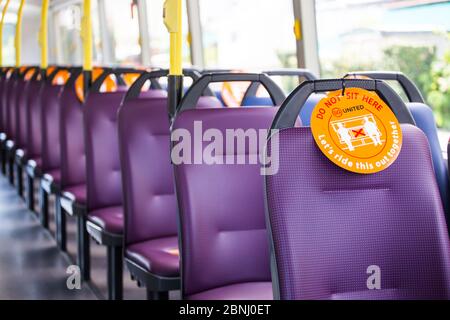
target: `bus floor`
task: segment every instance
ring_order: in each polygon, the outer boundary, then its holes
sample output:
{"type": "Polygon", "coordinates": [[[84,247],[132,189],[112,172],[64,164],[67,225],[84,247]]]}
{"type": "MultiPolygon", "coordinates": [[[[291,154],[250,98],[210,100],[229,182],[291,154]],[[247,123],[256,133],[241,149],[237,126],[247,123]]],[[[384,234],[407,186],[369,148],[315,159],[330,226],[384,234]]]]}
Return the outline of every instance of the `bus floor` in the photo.
{"type": "MultiPolygon", "coordinates": [[[[54,199],[50,197],[50,227],[48,231],[42,227],[36,214],[28,210],[23,200],[17,195],[16,191],[8,182],[4,176],[0,176],[0,300],[84,300],[105,299],[107,294],[106,275],[106,248],[91,241],[91,281],[82,284],[80,289],[68,289],[67,281],[70,274],[66,273],[68,267],[73,264],[76,259],[76,220],[67,216],[67,253],[61,252],[57,247],[55,240],[54,205],[54,199]]],[[[129,274],[124,265],[124,299],[131,300],[141,300],[146,298],[146,292],[144,288],[138,288],[135,282],[131,281],[129,274]]],[[[179,299],[179,292],[171,292],[170,299],[179,299]]],[[[34,207],[38,208],[37,202],[34,207]]]]}

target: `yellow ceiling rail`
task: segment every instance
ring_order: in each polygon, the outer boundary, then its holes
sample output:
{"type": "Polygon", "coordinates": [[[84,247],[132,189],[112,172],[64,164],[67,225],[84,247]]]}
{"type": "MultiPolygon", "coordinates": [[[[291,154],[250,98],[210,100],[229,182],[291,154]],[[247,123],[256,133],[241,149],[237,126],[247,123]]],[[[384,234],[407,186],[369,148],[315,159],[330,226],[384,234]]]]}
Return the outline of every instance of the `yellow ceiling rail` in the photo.
{"type": "Polygon", "coordinates": [[[83,46],[83,67],[84,71],[92,71],[93,67],[93,49],[92,28],[91,5],[91,0],[84,0],[83,5],[83,15],[81,23],[81,34],[83,46]]]}
{"type": "Polygon", "coordinates": [[[15,53],[16,67],[20,67],[21,63],[21,50],[22,30],[23,10],[25,2],[25,0],[21,0],[17,15],[16,31],[15,38],[15,53]]]}
{"type": "Polygon", "coordinates": [[[39,36],[39,42],[41,50],[41,68],[43,69],[47,69],[48,65],[48,16],[49,0],[42,0],[41,16],[41,20],[39,36]]]}
{"type": "Polygon", "coordinates": [[[3,8],[0,23],[0,64],[2,67],[3,63],[3,32],[4,22],[6,14],[10,1],[11,0],[6,0],[6,2],[3,8]]]}
{"type": "Polygon", "coordinates": [[[182,0],[166,0],[164,4],[164,22],[170,34],[170,75],[182,75],[182,45],[183,41],[182,30],[182,0]]]}

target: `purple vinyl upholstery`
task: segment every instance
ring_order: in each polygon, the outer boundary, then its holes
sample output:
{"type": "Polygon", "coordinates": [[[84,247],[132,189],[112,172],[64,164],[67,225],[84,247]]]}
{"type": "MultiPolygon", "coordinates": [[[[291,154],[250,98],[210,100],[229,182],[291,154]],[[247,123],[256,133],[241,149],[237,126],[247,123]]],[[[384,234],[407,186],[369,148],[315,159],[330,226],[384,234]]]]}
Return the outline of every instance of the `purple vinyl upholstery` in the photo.
{"type": "MultiPolygon", "coordinates": [[[[27,81],[24,83],[23,94],[18,96],[17,113],[17,144],[22,148],[25,153],[28,151],[26,149],[27,145],[27,129],[28,131],[27,124],[27,106],[29,99],[30,87],[30,83],[31,82],[27,81]]],[[[35,100],[37,95],[34,95],[35,100]]]]}
{"type": "Polygon", "coordinates": [[[87,98],[84,108],[84,128],[86,155],[87,211],[89,215],[89,220],[95,223],[101,227],[107,227],[107,231],[121,234],[123,230],[122,211],[122,195],[120,165],[118,146],[117,129],[117,113],[121,102],[125,94],[124,92],[102,93],[97,93],[91,92],[87,98]]]}
{"type": "Polygon", "coordinates": [[[15,143],[16,147],[22,147],[24,139],[23,140],[21,125],[21,117],[25,108],[27,94],[26,91],[27,87],[27,82],[21,77],[16,80],[16,84],[15,89],[16,90],[14,107],[11,114],[12,128],[13,134],[15,138],[15,143]]]}
{"type": "Polygon", "coordinates": [[[267,205],[277,269],[274,270],[274,281],[279,283],[280,299],[450,299],[450,250],[443,209],[433,169],[429,146],[426,138],[420,130],[410,125],[403,125],[403,146],[397,161],[384,171],[370,175],[361,175],[345,171],[328,160],[316,146],[309,128],[294,128],[284,129],[279,132],[279,169],[278,174],[266,177],[267,205]],[[381,289],[369,290],[368,281],[374,267],[379,267],[381,289]]]}
{"type": "MultiPolygon", "coordinates": [[[[205,164],[180,164],[174,166],[181,225],[181,249],[183,296],[188,299],[272,299],[269,255],[264,210],[263,183],[259,164],[250,164],[209,165],[205,164]]],[[[193,135],[194,121],[202,121],[203,131],[212,128],[224,133],[226,129],[268,129],[278,108],[258,108],[232,109],[222,108],[218,109],[188,110],[180,113],[175,120],[174,129],[186,129],[193,135]]],[[[259,153],[259,146],[245,151],[245,157],[259,153]]],[[[213,159],[224,159],[228,155],[216,154],[213,159]]],[[[199,150],[204,150],[206,144],[199,150]]]]}
{"type": "Polygon", "coordinates": [[[10,141],[15,139],[15,121],[13,121],[15,114],[16,92],[16,87],[17,79],[15,75],[12,75],[10,79],[8,79],[6,86],[6,91],[7,89],[5,101],[6,101],[5,107],[6,111],[5,115],[6,119],[6,132],[10,141]]]}
{"type": "MultiPolygon", "coordinates": [[[[86,158],[84,144],[83,121],[83,106],[76,95],[74,88],[66,88],[62,93],[60,99],[60,127],[61,159],[61,187],[64,189],[75,186],[82,186],[86,184],[86,158]]],[[[85,199],[86,195],[82,197],[85,199]]]]}
{"type": "Polygon", "coordinates": [[[5,84],[6,75],[5,74],[1,74],[0,77],[0,132],[4,133],[5,124],[3,112],[4,112],[3,103],[3,98],[5,94],[4,86],[5,84]]]}
{"type": "Polygon", "coordinates": [[[57,169],[59,170],[61,162],[60,151],[60,134],[59,130],[60,128],[59,124],[60,120],[60,97],[63,90],[64,86],[60,85],[46,85],[42,91],[41,100],[41,120],[42,142],[41,148],[42,170],[44,172],[57,169]]]}
{"type": "Polygon", "coordinates": [[[32,158],[39,161],[40,166],[41,147],[42,141],[40,114],[41,105],[42,101],[41,97],[42,97],[43,88],[49,84],[43,84],[43,82],[36,80],[31,80],[29,83],[29,93],[27,98],[26,111],[26,122],[27,126],[26,139],[26,146],[28,158],[32,158]]]}
{"type": "Polygon", "coordinates": [[[172,250],[178,251],[176,199],[174,193],[172,168],[170,158],[170,139],[169,120],[167,110],[167,98],[139,98],[124,102],[119,112],[119,138],[124,198],[125,226],[125,256],[154,274],[165,276],[178,276],[178,255],[168,252],[172,250]],[[155,241],[161,238],[166,238],[166,241],[155,241]],[[158,249],[158,245],[164,246],[158,249]],[[153,263],[150,259],[156,259],[153,263]]]}
{"type": "Polygon", "coordinates": [[[2,93],[1,99],[2,115],[2,132],[6,133],[7,135],[8,131],[8,117],[9,113],[8,108],[8,99],[10,91],[10,83],[13,79],[8,75],[8,71],[2,78],[2,84],[1,82],[2,88],[1,87],[2,93]]]}
{"type": "MultiPolygon", "coordinates": [[[[117,115],[119,107],[126,92],[98,93],[91,92],[84,107],[84,126],[86,153],[87,195],[87,209],[89,216],[89,220],[110,232],[117,234],[122,234],[123,230],[123,217],[121,212],[122,200],[122,191],[117,124],[117,115]],[[105,211],[110,208],[110,215],[105,211]]],[[[158,91],[151,93],[156,97],[164,96],[166,92],[158,91]]]]}

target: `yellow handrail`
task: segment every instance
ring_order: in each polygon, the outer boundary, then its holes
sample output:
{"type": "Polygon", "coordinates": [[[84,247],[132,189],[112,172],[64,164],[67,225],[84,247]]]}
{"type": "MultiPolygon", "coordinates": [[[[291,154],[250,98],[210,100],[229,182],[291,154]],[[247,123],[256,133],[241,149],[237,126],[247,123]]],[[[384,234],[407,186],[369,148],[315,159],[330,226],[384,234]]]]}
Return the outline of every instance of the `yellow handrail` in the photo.
{"type": "Polygon", "coordinates": [[[182,30],[182,0],[166,0],[164,4],[164,22],[170,34],[170,75],[182,75],[182,45],[183,41],[182,30]]]}
{"type": "Polygon", "coordinates": [[[7,0],[3,8],[2,12],[2,16],[0,22],[0,65],[3,65],[3,33],[4,21],[6,14],[10,1],[11,0],[7,0]]]}
{"type": "Polygon", "coordinates": [[[83,46],[83,67],[84,71],[92,71],[93,67],[93,49],[92,28],[91,5],[91,0],[84,0],[83,5],[83,15],[81,23],[81,34],[83,46]]]}
{"type": "Polygon", "coordinates": [[[22,31],[22,27],[23,9],[25,2],[25,0],[21,0],[17,15],[16,31],[15,38],[15,53],[16,67],[20,67],[21,63],[21,49],[22,31]]]}
{"type": "Polygon", "coordinates": [[[43,69],[47,69],[48,65],[48,16],[49,0],[42,0],[41,17],[41,22],[39,36],[39,42],[41,50],[41,68],[43,69]]]}

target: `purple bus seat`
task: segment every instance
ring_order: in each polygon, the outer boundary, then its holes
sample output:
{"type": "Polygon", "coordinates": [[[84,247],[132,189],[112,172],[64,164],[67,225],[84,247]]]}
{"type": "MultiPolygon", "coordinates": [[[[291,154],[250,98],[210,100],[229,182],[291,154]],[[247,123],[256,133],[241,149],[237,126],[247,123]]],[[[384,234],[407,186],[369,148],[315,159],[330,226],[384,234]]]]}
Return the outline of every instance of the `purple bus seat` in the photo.
{"type": "Polygon", "coordinates": [[[344,171],[325,158],[317,148],[309,128],[288,128],[279,132],[279,147],[280,153],[278,174],[266,177],[267,205],[276,262],[276,275],[279,286],[276,295],[283,299],[450,299],[450,250],[441,200],[435,178],[427,139],[421,131],[410,125],[403,125],[403,146],[399,157],[393,165],[384,171],[373,175],[360,175],[344,171]],[[369,290],[367,284],[370,266],[381,269],[381,290],[369,290]]]}
{"type": "Polygon", "coordinates": [[[1,121],[0,126],[1,126],[0,131],[1,165],[1,169],[2,173],[6,174],[7,159],[6,158],[6,142],[8,138],[7,131],[8,122],[7,124],[6,104],[7,104],[6,99],[8,92],[7,88],[11,72],[11,68],[3,68],[1,72],[0,81],[0,117],[1,121]]]}
{"type": "MultiPolygon", "coordinates": [[[[94,84],[87,98],[84,113],[84,127],[86,150],[87,196],[87,221],[86,225],[89,235],[99,243],[107,247],[108,273],[108,298],[115,300],[122,299],[123,229],[122,187],[117,124],[117,115],[120,104],[125,96],[125,92],[100,93],[101,82],[106,77],[105,72],[94,84]]],[[[137,96],[165,97],[166,93],[161,90],[151,90],[147,93],[142,93],[140,88],[136,92],[137,96]]],[[[108,71],[115,74],[136,73],[136,69],[133,72],[113,69],[108,71]]],[[[167,71],[160,70],[160,77],[167,76],[167,71]]],[[[132,86],[127,93],[127,97],[134,87],[132,86]]]]}
{"type": "Polygon", "coordinates": [[[95,239],[98,243],[107,247],[108,298],[114,300],[122,300],[122,245],[123,221],[122,198],[120,167],[117,132],[117,113],[121,102],[125,95],[125,92],[115,92],[103,93],[91,91],[87,97],[84,108],[84,130],[86,154],[86,183],[87,189],[86,208],[87,218],[86,227],[90,236],[95,239]]]}
{"type": "MultiPolygon", "coordinates": [[[[183,295],[185,299],[245,299],[272,298],[269,257],[267,244],[264,212],[263,183],[259,164],[233,165],[202,165],[182,164],[175,166],[176,187],[180,213],[182,253],[183,295]],[[261,292],[260,288],[267,288],[266,292],[261,292]],[[242,288],[238,291],[232,288],[242,288]]],[[[268,129],[278,108],[222,109],[182,111],[175,120],[173,129],[185,129],[192,133],[194,121],[202,121],[204,131],[211,128],[219,130],[225,135],[226,129],[268,129]]],[[[224,159],[228,154],[217,156],[224,159]]],[[[259,150],[252,150],[252,153],[259,153],[259,150]]]]}
{"type": "Polygon", "coordinates": [[[272,129],[277,129],[279,157],[277,174],[266,176],[266,203],[274,285],[274,297],[283,299],[450,299],[450,248],[441,198],[433,169],[430,147],[423,132],[417,128],[411,112],[396,92],[381,80],[355,80],[339,79],[311,81],[303,83],[286,99],[272,125],[272,129]],[[369,175],[360,175],[343,170],[332,163],[318,150],[309,128],[292,128],[294,119],[311,93],[339,90],[356,87],[372,91],[385,98],[402,126],[403,136],[402,150],[396,162],[382,172],[369,175]]]}
{"type": "Polygon", "coordinates": [[[5,145],[6,149],[7,170],[8,172],[9,182],[13,185],[15,181],[14,168],[15,155],[16,143],[16,127],[15,116],[16,110],[17,94],[18,84],[20,76],[20,71],[16,68],[8,81],[6,91],[7,89],[6,98],[6,126],[7,140],[5,145]]]}
{"type": "MultiPolygon", "coordinates": [[[[120,109],[119,116],[119,139],[122,173],[122,179],[124,199],[125,227],[124,233],[125,259],[128,268],[133,278],[146,287],[149,299],[168,299],[168,291],[180,289],[176,200],[173,183],[173,176],[170,158],[170,134],[167,104],[167,98],[140,98],[125,100],[120,109]]],[[[209,97],[204,97],[203,106],[214,103],[209,97]]]]}
{"type": "Polygon", "coordinates": [[[447,164],[443,157],[442,149],[440,144],[436,122],[431,108],[423,103],[406,103],[415,120],[418,127],[424,132],[428,139],[430,145],[435,175],[437,180],[447,219],[447,224],[450,223],[450,188],[447,164]]]}
{"type": "MultiPolygon", "coordinates": [[[[263,178],[260,173],[260,165],[258,161],[254,163],[249,162],[250,155],[260,155],[259,144],[250,146],[251,150],[230,150],[226,147],[227,141],[223,140],[223,152],[212,157],[223,162],[232,158],[235,164],[218,164],[214,165],[182,163],[174,164],[175,185],[180,223],[179,230],[182,283],[182,298],[187,299],[216,299],[221,300],[232,299],[241,300],[272,299],[270,264],[264,211],[263,178]],[[246,164],[237,164],[237,156],[243,156],[246,164]]],[[[248,74],[223,73],[203,75],[191,88],[182,101],[172,127],[172,133],[179,129],[194,134],[194,124],[201,120],[203,133],[210,129],[218,130],[225,138],[227,130],[268,130],[278,108],[245,108],[195,109],[198,99],[205,88],[212,82],[241,81],[259,82],[268,90],[275,105],[281,104],[284,99],[284,95],[280,88],[265,74],[248,74]]],[[[187,152],[191,154],[203,152],[208,144],[204,143],[199,146],[200,150],[194,150],[196,144],[192,144],[187,152]]]]}
{"type": "Polygon", "coordinates": [[[56,233],[56,239],[58,246],[62,251],[66,251],[66,235],[64,226],[65,222],[61,210],[60,199],[61,185],[60,187],[61,177],[61,172],[60,167],[61,163],[60,152],[60,112],[61,108],[60,99],[61,95],[64,90],[64,84],[54,84],[52,80],[61,72],[70,72],[69,68],[57,68],[46,80],[47,84],[43,87],[41,95],[40,115],[41,137],[42,135],[41,146],[41,163],[40,170],[42,173],[40,184],[40,202],[42,222],[45,227],[48,227],[48,198],[51,194],[55,195],[55,211],[56,233]]]}
{"type": "MultiPolygon", "coordinates": [[[[118,145],[117,120],[117,112],[126,92],[122,75],[128,73],[138,73],[143,72],[132,69],[105,69],[102,75],[94,81],[86,100],[83,112],[83,124],[86,159],[86,229],[89,235],[99,243],[107,247],[108,298],[114,300],[122,300],[122,279],[123,217],[121,179],[118,145]],[[112,74],[116,76],[118,88],[117,92],[100,92],[103,84],[107,77],[112,74]]],[[[89,260],[89,255],[85,253],[85,258],[89,260]]],[[[87,251],[89,243],[85,244],[87,251]]]]}
{"type": "Polygon", "coordinates": [[[77,264],[80,268],[83,281],[90,280],[89,237],[86,230],[86,197],[87,199],[85,150],[84,143],[83,110],[84,106],[77,96],[75,89],[75,83],[82,73],[81,68],[72,68],[70,76],[60,97],[60,119],[59,123],[60,145],[60,186],[61,190],[60,195],[60,208],[61,214],[60,221],[60,238],[66,242],[66,214],[76,217],[77,223],[77,264]]]}
{"type": "Polygon", "coordinates": [[[26,166],[28,149],[27,151],[27,114],[26,116],[28,102],[30,91],[30,80],[37,76],[39,72],[39,68],[27,68],[24,73],[24,77],[25,78],[21,79],[23,87],[20,94],[18,94],[17,99],[17,108],[16,117],[17,129],[16,127],[17,137],[16,142],[15,161],[16,183],[19,195],[23,197],[23,175],[24,167],[26,166]],[[26,75],[31,71],[31,78],[25,79],[26,75]]]}
{"type": "Polygon", "coordinates": [[[71,215],[84,214],[86,201],[86,170],[84,141],[83,122],[83,110],[84,106],[77,96],[75,89],[75,83],[82,73],[81,69],[74,69],[60,97],[60,106],[61,104],[59,126],[61,151],[60,149],[61,191],[61,205],[65,212],[71,215]]]}
{"type": "Polygon", "coordinates": [[[29,81],[28,88],[28,94],[27,101],[25,105],[26,141],[26,152],[25,167],[27,175],[27,189],[26,193],[27,205],[30,210],[34,212],[34,201],[35,197],[34,192],[34,177],[40,177],[40,173],[37,169],[41,167],[40,149],[41,151],[41,139],[39,115],[42,88],[45,85],[38,74],[29,81]]]}
{"type": "Polygon", "coordinates": [[[59,131],[60,111],[61,107],[60,102],[60,97],[64,87],[63,85],[53,85],[45,87],[42,93],[41,118],[42,141],[41,148],[41,169],[44,175],[42,186],[48,194],[60,192],[60,179],[61,175],[60,168],[61,163],[60,152],[60,135],[59,131]]]}

